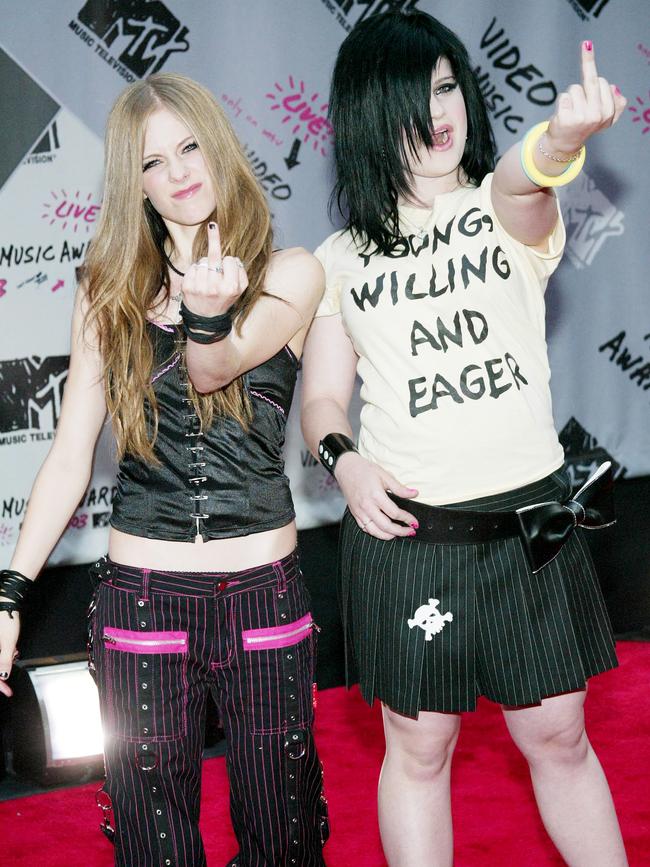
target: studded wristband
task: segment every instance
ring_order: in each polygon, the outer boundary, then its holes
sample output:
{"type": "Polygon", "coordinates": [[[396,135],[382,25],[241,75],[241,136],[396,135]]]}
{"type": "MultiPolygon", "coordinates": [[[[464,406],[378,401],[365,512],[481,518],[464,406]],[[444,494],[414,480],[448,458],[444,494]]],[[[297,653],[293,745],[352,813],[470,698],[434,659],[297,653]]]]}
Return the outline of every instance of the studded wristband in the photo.
{"type": "Polygon", "coordinates": [[[318,450],[318,456],[321,463],[328,471],[332,475],[334,475],[334,471],[338,458],[343,454],[350,451],[359,453],[353,441],[346,435],[339,433],[330,433],[323,438],[319,443],[318,450]]]}

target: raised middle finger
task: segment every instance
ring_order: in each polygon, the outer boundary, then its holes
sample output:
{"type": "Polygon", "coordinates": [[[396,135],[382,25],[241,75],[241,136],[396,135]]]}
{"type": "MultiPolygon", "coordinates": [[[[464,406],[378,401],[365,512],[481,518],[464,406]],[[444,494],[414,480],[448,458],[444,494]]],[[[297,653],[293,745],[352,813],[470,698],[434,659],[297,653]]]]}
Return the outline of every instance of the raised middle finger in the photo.
{"type": "Polygon", "coordinates": [[[598,75],[593,44],[589,39],[582,43],[581,52],[581,59],[582,81],[585,93],[589,101],[600,98],[600,89],[598,79],[598,75]]]}
{"type": "Polygon", "coordinates": [[[220,236],[218,225],[214,221],[208,224],[208,255],[207,259],[209,268],[216,269],[221,266],[222,254],[220,236]]]}

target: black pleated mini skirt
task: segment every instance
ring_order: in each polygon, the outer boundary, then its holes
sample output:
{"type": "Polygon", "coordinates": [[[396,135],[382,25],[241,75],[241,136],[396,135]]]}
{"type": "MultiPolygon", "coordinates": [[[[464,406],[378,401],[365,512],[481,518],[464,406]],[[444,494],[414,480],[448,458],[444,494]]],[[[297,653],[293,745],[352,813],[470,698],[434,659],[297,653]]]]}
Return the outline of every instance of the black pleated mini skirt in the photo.
{"type": "MultiPolygon", "coordinates": [[[[416,718],[419,711],[459,712],[473,710],[480,695],[510,707],[538,704],[543,698],[569,691],[583,689],[588,678],[617,665],[611,626],[595,571],[581,529],[574,532],[553,561],[533,575],[518,537],[477,544],[432,544],[405,537],[384,541],[364,533],[347,510],[343,518],[340,545],[340,596],[346,644],[346,666],[348,685],[358,680],[363,697],[370,704],[376,697],[397,712],[416,718]]],[[[569,476],[560,470],[541,480],[510,492],[453,506],[484,511],[507,511],[538,502],[566,499],[570,492],[569,476]]]]}

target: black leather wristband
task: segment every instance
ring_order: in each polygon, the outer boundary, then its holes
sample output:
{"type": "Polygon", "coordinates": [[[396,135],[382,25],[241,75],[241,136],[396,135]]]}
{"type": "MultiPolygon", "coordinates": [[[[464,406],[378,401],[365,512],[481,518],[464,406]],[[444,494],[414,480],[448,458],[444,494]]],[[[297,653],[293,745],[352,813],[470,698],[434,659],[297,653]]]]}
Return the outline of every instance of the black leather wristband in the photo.
{"type": "Polygon", "coordinates": [[[338,458],[343,454],[350,451],[359,453],[353,441],[347,435],[339,433],[331,433],[322,438],[318,447],[318,456],[321,463],[328,471],[330,474],[334,475],[334,471],[338,458]]]}
{"type": "Polygon", "coordinates": [[[21,609],[24,603],[26,597],[33,586],[33,582],[21,573],[15,570],[5,569],[0,570],[0,596],[3,600],[0,604],[0,610],[9,612],[10,618],[13,618],[13,612],[21,609]]]}
{"type": "Polygon", "coordinates": [[[224,339],[232,331],[232,307],[223,314],[210,317],[195,314],[181,303],[180,310],[183,331],[188,339],[194,342],[204,344],[210,344],[224,339]]]}

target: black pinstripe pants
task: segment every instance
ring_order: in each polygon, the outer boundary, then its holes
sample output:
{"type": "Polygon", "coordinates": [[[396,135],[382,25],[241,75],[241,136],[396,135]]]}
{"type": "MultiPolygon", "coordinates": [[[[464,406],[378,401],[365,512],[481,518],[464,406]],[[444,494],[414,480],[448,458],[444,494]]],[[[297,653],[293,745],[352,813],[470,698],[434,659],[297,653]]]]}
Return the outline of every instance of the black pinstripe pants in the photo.
{"type": "Polygon", "coordinates": [[[236,867],[291,865],[320,867],[327,826],[322,788],[322,773],[312,737],[313,706],[312,693],[315,640],[308,599],[295,554],[283,560],[242,572],[213,574],[166,572],[120,566],[103,559],[94,567],[100,578],[90,629],[105,737],[106,791],[112,802],[115,826],[115,863],[121,867],[201,867],[207,863],[198,827],[206,698],[210,690],[216,701],[226,736],[232,822],[239,844],[236,867]]]}
{"type": "MultiPolygon", "coordinates": [[[[376,697],[396,711],[415,718],[419,711],[461,712],[474,709],[479,694],[511,707],[535,704],[548,696],[583,688],[588,677],[617,665],[613,637],[602,594],[581,531],[576,531],[551,563],[533,575],[518,537],[480,544],[431,544],[403,537],[384,542],[364,532],[348,512],[343,519],[340,548],[341,598],[346,640],[348,683],[358,678],[362,694],[370,704],[376,697]]],[[[454,506],[483,511],[502,511],[549,500],[564,500],[571,489],[566,475],[560,471],[520,489],[454,506]]]]}

